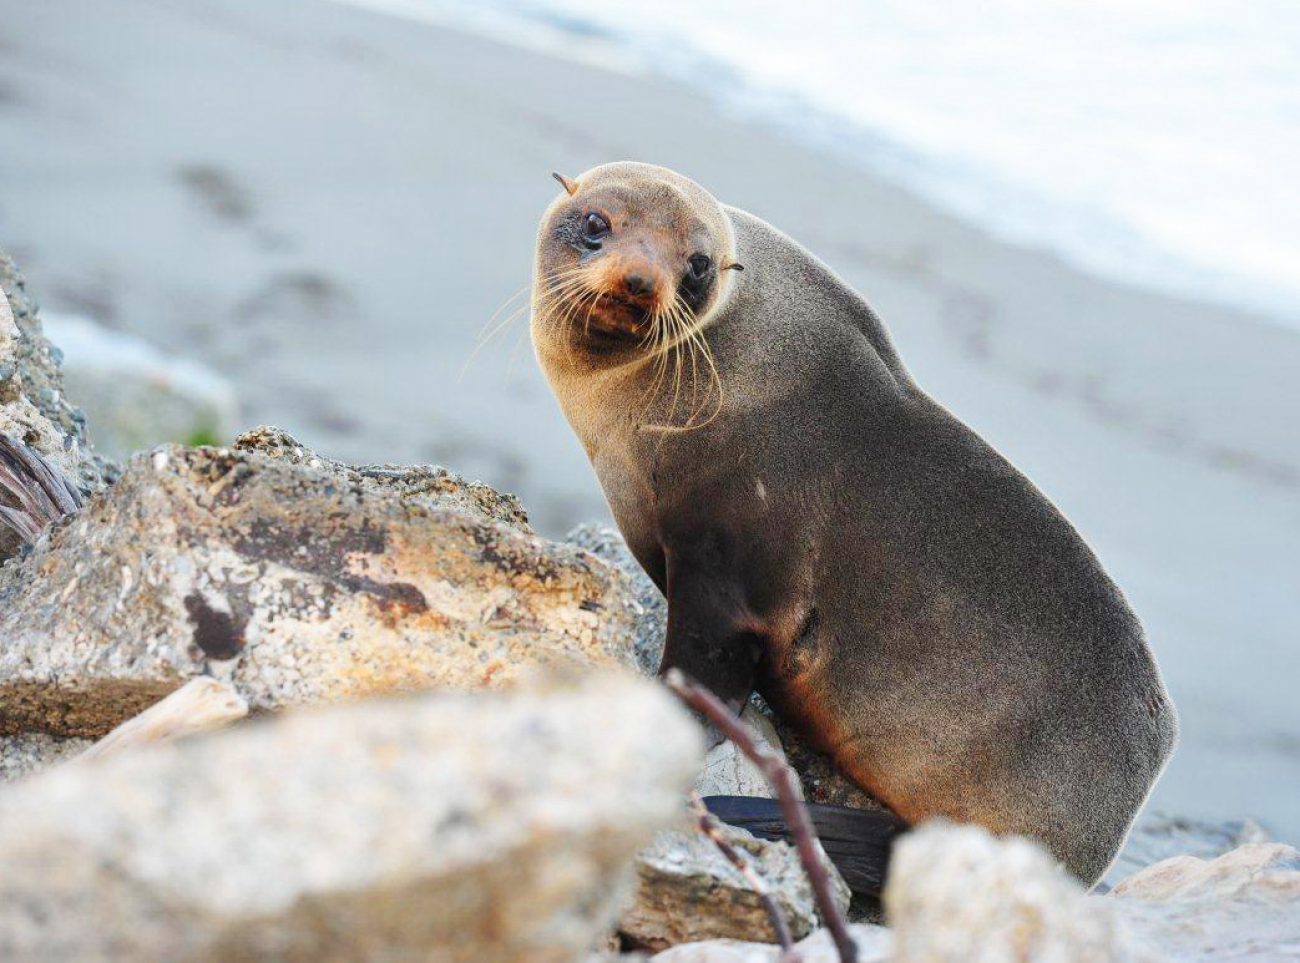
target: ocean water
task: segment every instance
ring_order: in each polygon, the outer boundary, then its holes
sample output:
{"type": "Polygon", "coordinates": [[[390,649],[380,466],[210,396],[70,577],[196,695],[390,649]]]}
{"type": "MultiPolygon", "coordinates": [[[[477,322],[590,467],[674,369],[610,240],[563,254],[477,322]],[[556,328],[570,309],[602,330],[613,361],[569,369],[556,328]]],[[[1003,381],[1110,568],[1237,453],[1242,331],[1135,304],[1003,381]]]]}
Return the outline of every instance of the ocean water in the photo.
{"type": "Polygon", "coordinates": [[[953,0],[907,0],[766,2],[762,0],[663,0],[634,4],[603,0],[345,0],[356,4],[458,26],[581,60],[699,83],[728,109],[743,112],[862,164],[1010,241],[1051,249],[1080,267],[1121,281],[1249,308],[1275,321],[1300,328],[1300,5],[1293,0],[994,0],[975,5],[953,0]]]}

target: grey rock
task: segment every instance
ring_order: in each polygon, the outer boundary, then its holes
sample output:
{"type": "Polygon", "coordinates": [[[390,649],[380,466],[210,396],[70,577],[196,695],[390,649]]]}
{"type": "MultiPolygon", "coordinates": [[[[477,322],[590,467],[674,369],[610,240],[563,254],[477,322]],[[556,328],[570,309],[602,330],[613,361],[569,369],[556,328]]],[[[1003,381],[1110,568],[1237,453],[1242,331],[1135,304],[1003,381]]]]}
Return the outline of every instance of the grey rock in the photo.
{"type": "Polygon", "coordinates": [[[76,756],[94,744],[94,740],[82,738],[60,738],[41,732],[28,732],[17,735],[0,736],[0,784],[10,782],[39,771],[51,765],[76,756]]]}
{"type": "MultiPolygon", "coordinates": [[[[0,433],[29,445],[50,460],[83,494],[102,490],[115,477],[115,465],[93,453],[86,431],[84,413],[66,400],[58,350],[45,338],[36,304],[27,293],[22,276],[7,256],[0,252],[0,286],[5,296],[0,299],[0,433]]],[[[16,554],[20,546],[17,535],[0,526],[0,561],[16,554]]]]}
{"type": "Polygon", "coordinates": [[[239,401],[233,385],[215,371],[197,362],[165,355],[134,335],[106,328],[84,317],[46,313],[43,322],[46,335],[63,353],[62,372],[67,391],[87,411],[97,450],[113,458],[125,458],[136,451],[169,442],[215,444],[233,439],[241,426],[239,401]]]}
{"type": "Polygon", "coordinates": [[[591,552],[622,574],[639,609],[634,629],[635,647],[638,661],[644,673],[653,674],[657,671],[662,655],[666,634],[667,604],[662,593],[640,566],[618,531],[607,526],[595,524],[584,524],[571,531],[566,540],[591,552]]]}
{"type": "Polygon", "coordinates": [[[594,673],[538,689],[429,695],[302,710],[220,732],[51,770],[0,792],[0,958],[30,960],[447,960],[571,960],[595,946],[627,897],[632,854],[680,813],[681,797],[700,762],[700,731],[665,691],[629,673],[594,673]]]}
{"type": "Polygon", "coordinates": [[[572,545],[548,542],[530,531],[518,502],[434,468],[348,467],[317,456],[280,431],[265,429],[244,435],[232,448],[162,448],[134,457],[118,482],[0,572],[0,736],[36,731],[58,736],[99,737],[207,668],[231,680],[253,711],[423,687],[475,688],[510,682],[541,662],[570,661],[593,666],[636,664],[630,641],[638,612],[621,579],[596,557],[572,545]]]}
{"type": "MultiPolygon", "coordinates": [[[[752,884],[723,856],[711,839],[696,830],[662,831],[650,846],[638,853],[636,897],[619,920],[619,930],[627,943],[638,948],[660,950],[677,944],[709,939],[743,939],[775,943],[776,936],[769,917],[752,884]]],[[[751,865],[785,915],[795,939],[803,937],[816,927],[818,920],[814,897],[795,850],[783,843],[758,840],[744,830],[725,826],[720,829],[729,843],[751,859],[751,865]]],[[[848,906],[849,890],[832,867],[831,878],[842,910],[848,906]]]]}
{"type": "MultiPolygon", "coordinates": [[[[727,795],[773,798],[771,788],[761,770],[729,740],[722,740],[713,746],[706,755],[705,762],[694,788],[700,796],[727,795]]],[[[784,758],[784,751],[771,720],[752,705],[746,705],[740,720],[750,728],[759,747],[784,758]]]]}

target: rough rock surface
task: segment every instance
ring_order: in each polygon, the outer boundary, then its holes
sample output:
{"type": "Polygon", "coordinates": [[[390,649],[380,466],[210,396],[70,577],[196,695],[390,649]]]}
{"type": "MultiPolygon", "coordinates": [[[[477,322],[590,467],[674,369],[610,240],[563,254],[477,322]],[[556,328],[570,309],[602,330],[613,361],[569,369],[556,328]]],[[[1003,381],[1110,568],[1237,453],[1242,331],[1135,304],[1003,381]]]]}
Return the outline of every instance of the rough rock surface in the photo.
{"type": "Polygon", "coordinates": [[[1185,854],[1157,863],[1120,884],[1106,900],[1112,901],[1127,925],[1159,958],[1183,961],[1274,961],[1300,959],[1300,850],[1278,843],[1249,843],[1211,860],[1185,854]]]}
{"type": "MultiPolygon", "coordinates": [[[[723,740],[714,745],[706,755],[705,762],[694,788],[700,796],[727,795],[773,798],[773,793],[762,771],[729,740],[723,740]]],[[[760,748],[766,749],[784,757],[784,751],[771,720],[752,705],[747,705],[742,712],[741,721],[751,729],[760,748]]]]}
{"type": "Polygon", "coordinates": [[[109,329],[81,316],[44,313],[44,332],[63,354],[62,374],[68,393],[85,409],[97,451],[114,458],[128,458],[133,452],[165,443],[214,444],[230,441],[243,425],[238,396],[233,385],[212,368],[191,360],[168,356],[133,334],[109,329]]]}
{"type": "MultiPolygon", "coordinates": [[[[628,945],[657,951],[681,943],[710,939],[744,939],[773,942],[777,939],[767,913],[750,883],[721,853],[711,839],[696,830],[663,831],[637,857],[638,882],[635,899],[619,920],[619,930],[628,945]]],[[[722,826],[723,835],[741,854],[748,854],[755,872],[762,878],[784,913],[796,940],[808,934],[819,924],[813,893],[793,848],[783,843],[758,840],[744,830],[722,826]]],[[[833,870],[832,877],[842,909],[848,906],[849,891],[833,870]]]]}
{"type": "Polygon", "coordinates": [[[304,710],[205,736],[48,771],[0,792],[0,958],[18,960],[567,960],[579,957],[614,919],[630,883],[632,853],[680,814],[681,798],[698,766],[702,747],[698,729],[667,693],[630,673],[598,673],[538,690],[434,694],[304,710]]]}
{"type": "Polygon", "coordinates": [[[607,526],[595,524],[583,524],[569,533],[566,540],[591,552],[617,570],[625,580],[629,591],[636,602],[637,614],[633,627],[634,644],[638,662],[644,672],[651,675],[657,672],[662,655],[666,633],[667,604],[663,595],[635,559],[619,532],[607,526]]]}
{"type": "Polygon", "coordinates": [[[16,780],[39,771],[58,762],[75,757],[94,744],[94,740],[86,738],[60,738],[41,732],[29,732],[16,735],[0,737],[0,784],[16,780]]]}
{"type": "Polygon", "coordinates": [[[282,433],[267,428],[245,435],[230,449],[166,447],[134,457],[116,485],[0,571],[0,736],[39,730],[57,736],[98,737],[209,666],[229,677],[254,711],[426,686],[479,687],[510,681],[538,662],[570,660],[591,665],[635,664],[628,640],[637,613],[621,579],[590,553],[534,535],[516,501],[435,468],[346,467],[318,457],[282,433]]]}
{"type": "MultiPolygon", "coordinates": [[[[0,298],[0,432],[25,443],[54,463],[84,494],[100,490],[113,478],[114,466],[93,454],[86,434],[84,413],[66,401],[60,365],[61,353],[44,336],[36,304],[26,292],[22,276],[8,257],[0,252],[0,285],[6,297],[0,298]]],[[[0,561],[17,552],[20,543],[10,531],[0,528],[0,561]]]]}

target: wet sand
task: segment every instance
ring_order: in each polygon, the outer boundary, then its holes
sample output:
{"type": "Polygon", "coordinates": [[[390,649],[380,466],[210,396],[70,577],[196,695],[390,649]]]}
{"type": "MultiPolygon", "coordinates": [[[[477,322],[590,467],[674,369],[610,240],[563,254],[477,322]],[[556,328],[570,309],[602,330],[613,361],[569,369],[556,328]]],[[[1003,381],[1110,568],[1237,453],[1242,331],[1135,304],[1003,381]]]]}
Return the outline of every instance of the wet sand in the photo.
{"type": "Polygon", "coordinates": [[[1300,836],[1300,335],[1232,310],[1130,290],[1079,273],[1051,256],[1002,244],[864,172],[713,107],[705,92],[572,63],[451,31],[314,0],[121,0],[109,6],[86,0],[0,1],[0,245],[14,253],[47,308],[84,314],[216,367],[240,387],[249,424],[275,422],[330,456],[366,461],[435,461],[520,494],[544,532],[608,515],[593,476],[535,368],[521,315],[464,367],[491,316],[528,283],[535,220],[557,190],[549,171],[577,172],[606,160],[632,158],[672,165],[801,239],[869,297],[890,326],[904,358],[923,385],[1024,469],[1088,537],[1144,618],[1184,720],[1184,743],[1155,795],[1155,805],[1195,816],[1255,816],[1288,839],[1300,836]]]}

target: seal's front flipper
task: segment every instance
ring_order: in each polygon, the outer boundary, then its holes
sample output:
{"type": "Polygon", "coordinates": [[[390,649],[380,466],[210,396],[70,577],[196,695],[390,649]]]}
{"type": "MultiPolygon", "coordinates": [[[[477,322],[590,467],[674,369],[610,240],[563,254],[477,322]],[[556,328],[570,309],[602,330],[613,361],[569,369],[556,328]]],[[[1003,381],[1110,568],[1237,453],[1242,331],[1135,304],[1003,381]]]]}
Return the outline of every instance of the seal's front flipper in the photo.
{"type": "Polygon", "coordinates": [[[717,565],[690,564],[680,554],[669,556],[667,578],[668,618],[666,642],[659,672],[661,676],[674,667],[709,690],[738,715],[753,689],[763,648],[763,638],[753,628],[742,601],[743,595],[730,576],[717,565]]]}
{"type": "MultiPolygon", "coordinates": [[[[827,855],[856,896],[878,896],[884,887],[888,861],[894,840],[909,828],[906,822],[890,812],[821,804],[806,804],[810,818],[827,855]]],[[[746,830],[758,838],[794,843],[776,799],[757,797],[729,796],[710,796],[703,800],[706,806],[719,820],[746,830]]]]}

